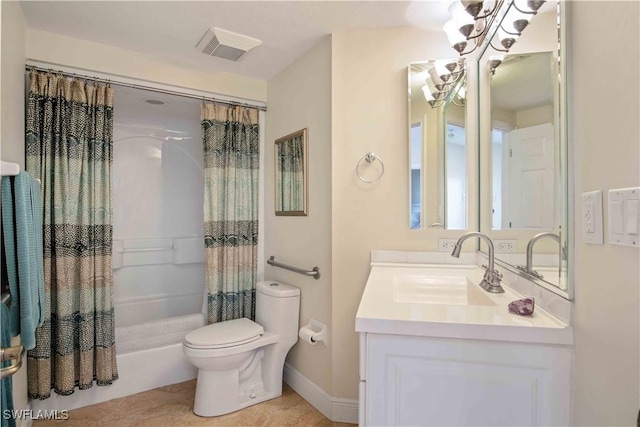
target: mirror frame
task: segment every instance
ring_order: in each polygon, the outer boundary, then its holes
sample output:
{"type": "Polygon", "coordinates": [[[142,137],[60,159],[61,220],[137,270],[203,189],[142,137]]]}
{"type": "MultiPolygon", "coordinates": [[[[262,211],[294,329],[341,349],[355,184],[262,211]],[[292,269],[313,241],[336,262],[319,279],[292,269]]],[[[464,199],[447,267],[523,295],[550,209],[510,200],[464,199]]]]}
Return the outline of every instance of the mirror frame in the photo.
{"type": "Polygon", "coordinates": [[[308,148],[308,128],[303,128],[275,140],[274,147],[275,152],[274,157],[275,168],[274,169],[274,198],[275,216],[308,216],[309,185],[308,148]],[[278,210],[278,175],[279,171],[278,158],[278,150],[279,146],[298,136],[302,136],[303,140],[303,210],[295,210],[288,211],[278,210]]]}
{"type": "MultiPolygon", "coordinates": [[[[570,112],[567,103],[568,84],[567,80],[568,70],[567,53],[570,48],[568,37],[568,8],[564,1],[557,0],[556,14],[558,18],[559,62],[557,84],[555,90],[558,96],[558,130],[555,135],[559,140],[559,163],[558,182],[560,186],[559,201],[558,205],[561,210],[558,216],[560,221],[559,228],[561,240],[560,252],[564,252],[566,266],[561,263],[558,267],[559,275],[565,284],[565,288],[561,288],[522,271],[515,266],[504,261],[496,259],[496,263],[509,270],[569,300],[573,300],[574,296],[573,269],[573,240],[575,225],[569,221],[573,213],[573,205],[571,201],[574,195],[574,191],[569,180],[573,173],[572,165],[569,157],[571,141],[569,139],[568,127],[570,112]]],[[[482,82],[483,56],[497,32],[498,24],[502,22],[513,2],[508,1],[500,15],[488,33],[476,56],[476,64],[478,71],[476,84],[478,97],[476,105],[477,109],[477,143],[479,154],[483,149],[483,136],[486,129],[486,119],[482,118],[481,100],[486,96],[482,82]]],[[[478,202],[478,231],[482,231],[484,215],[482,211],[486,206],[486,200],[483,205],[481,186],[483,166],[480,155],[478,159],[479,167],[478,192],[480,196],[478,202]]],[[[486,254],[480,242],[477,249],[486,254]]],[[[491,230],[491,233],[500,233],[502,230],[491,230]]]]}

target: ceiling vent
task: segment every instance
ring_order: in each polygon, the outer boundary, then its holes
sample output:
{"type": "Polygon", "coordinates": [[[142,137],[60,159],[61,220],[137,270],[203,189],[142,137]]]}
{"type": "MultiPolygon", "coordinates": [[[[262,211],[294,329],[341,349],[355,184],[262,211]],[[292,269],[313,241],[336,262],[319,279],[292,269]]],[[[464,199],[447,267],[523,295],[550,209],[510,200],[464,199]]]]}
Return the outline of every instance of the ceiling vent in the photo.
{"type": "Polygon", "coordinates": [[[240,60],[246,52],[261,44],[260,40],[240,34],[217,28],[210,28],[201,39],[197,46],[200,51],[208,55],[214,56],[234,61],[240,60]]]}

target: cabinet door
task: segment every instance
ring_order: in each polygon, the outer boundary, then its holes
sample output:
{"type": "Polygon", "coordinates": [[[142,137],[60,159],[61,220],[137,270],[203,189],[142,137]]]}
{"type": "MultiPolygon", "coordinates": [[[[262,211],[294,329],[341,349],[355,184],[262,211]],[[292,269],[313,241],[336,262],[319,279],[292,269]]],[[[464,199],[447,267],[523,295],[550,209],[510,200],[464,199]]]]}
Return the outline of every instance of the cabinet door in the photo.
{"type": "Polygon", "coordinates": [[[366,395],[366,425],[402,426],[463,425],[505,426],[566,425],[570,424],[570,372],[571,350],[565,347],[528,344],[368,334],[367,345],[366,395]]]}

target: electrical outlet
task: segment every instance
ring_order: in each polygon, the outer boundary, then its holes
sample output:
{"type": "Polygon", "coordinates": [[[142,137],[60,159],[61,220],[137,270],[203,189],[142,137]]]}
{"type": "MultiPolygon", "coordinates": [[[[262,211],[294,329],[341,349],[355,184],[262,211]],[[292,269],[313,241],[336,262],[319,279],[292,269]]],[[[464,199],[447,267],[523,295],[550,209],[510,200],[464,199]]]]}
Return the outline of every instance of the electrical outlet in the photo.
{"type": "Polygon", "coordinates": [[[438,240],[438,250],[441,252],[452,252],[458,239],[447,239],[441,238],[439,239],[438,240]]]}
{"type": "Polygon", "coordinates": [[[496,252],[499,253],[515,253],[516,251],[517,244],[517,240],[513,240],[506,239],[502,240],[494,240],[494,247],[496,252]]]}

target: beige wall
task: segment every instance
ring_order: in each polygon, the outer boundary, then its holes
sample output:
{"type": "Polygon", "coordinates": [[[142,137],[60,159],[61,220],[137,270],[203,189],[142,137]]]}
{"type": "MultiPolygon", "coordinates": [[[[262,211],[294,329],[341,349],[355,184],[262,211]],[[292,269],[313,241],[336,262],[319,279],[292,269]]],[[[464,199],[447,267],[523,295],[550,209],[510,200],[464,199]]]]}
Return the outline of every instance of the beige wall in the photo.
{"type": "Polygon", "coordinates": [[[639,54],[638,50],[640,11],[639,2],[573,2],[573,71],[570,76],[571,91],[568,104],[573,112],[570,135],[575,151],[575,307],[574,316],[575,350],[575,425],[635,425],[640,405],[639,322],[640,253],[637,248],[615,246],[608,243],[608,208],[604,211],[605,245],[587,245],[581,238],[581,194],[586,191],[603,190],[605,206],[607,189],[640,186],[639,71],[639,54]],[[616,77],[602,84],[602,68],[593,64],[619,64],[622,57],[624,66],[616,67],[616,77]],[[607,99],[605,103],[593,101],[607,99]]]}
{"type": "Polygon", "coordinates": [[[518,128],[524,128],[549,123],[554,124],[554,107],[552,103],[548,105],[540,106],[518,111],[515,113],[516,117],[516,124],[518,128]]]}
{"type": "Polygon", "coordinates": [[[443,32],[429,32],[415,28],[403,27],[381,30],[336,33],[333,37],[332,80],[333,105],[332,122],[332,226],[333,302],[333,396],[343,398],[358,398],[358,337],[354,329],[355,315],[369,271],[370,250],[375,249],[400,250],[437,250],[437,236],[457,236],[463,233],[439,230],[409,230],[409,225],[407,67],[410,62],[452,57],[452,52],[443,32]],[[385,176],[374,184],[362,184],[355,175],[355,165],[363,155],[371,151],[379,155],[385,164],[385,176]]]}
{"type": "Polygon", "coordinates": [[[23,169],[25,164],[24,143],[24,120],[25,90],[24,85],[25,39],[26,25],[20,2],[2,2],[1,4],[2,11],[1,66],[1,80],[0,84],[1,102],[1,128],[0,132],[2,160],[18,163],[23,169]]]}
{"type": "MultiPolygon", "coordinates": [[[[24,110],[25,104],[24,79],[24,59],[26,23],[20,3],[3,1],[0,4],[1,23],[0,28],[1,57],[0,62],[0,96],[1,100],[0,109],[0,156],[2,160],[18,163],[24,169],[24,110]]],[[[19,410],[26,409],[28,401],[27,390],[26,357],[23,357],[23,367],[13,377],[13,395],[14,409],[19,410]]],[[[12,345],[19,345],[19,337],[12,338],[12,345]]]]}
{"type": "Polygon", "coordinates": [[[317,280],[278,268],[266,267],[265,276],[270,279],[277,279],[301,287],[301,326],[313,318],[328,325],[330,334],[328,347],[321,344],[312,346],[299,341],[289,353],[288,361],[292,366],[331,395],[332,379],[331,298],[332,269],[331,264],[331,213],[331,38],[328,37],[271,80],[267,84],[269,104],[267,116],[265,163],[265,220],[264,229],[265,253],[267,257],[274,255],[278,261],[305,268],[320,267],[321,278],[317,280]],[[309,202],[308,217],[275,217],[274,200],[274,140],[303,128],[308,128],[309,190],[309,202]]]}
{"type": "Polygon", "coordinates": [[[194,89],[252,100],[266,101],[266,82],[228,73],[209,73],[196,71],[155,57],[124,49],[29,28],[27,35],[26,56],[28,60],[44,61],[52,64],[72,67],[90,71],[104,73],[156,83],[168,84],[183,88],[194,89]]]}

